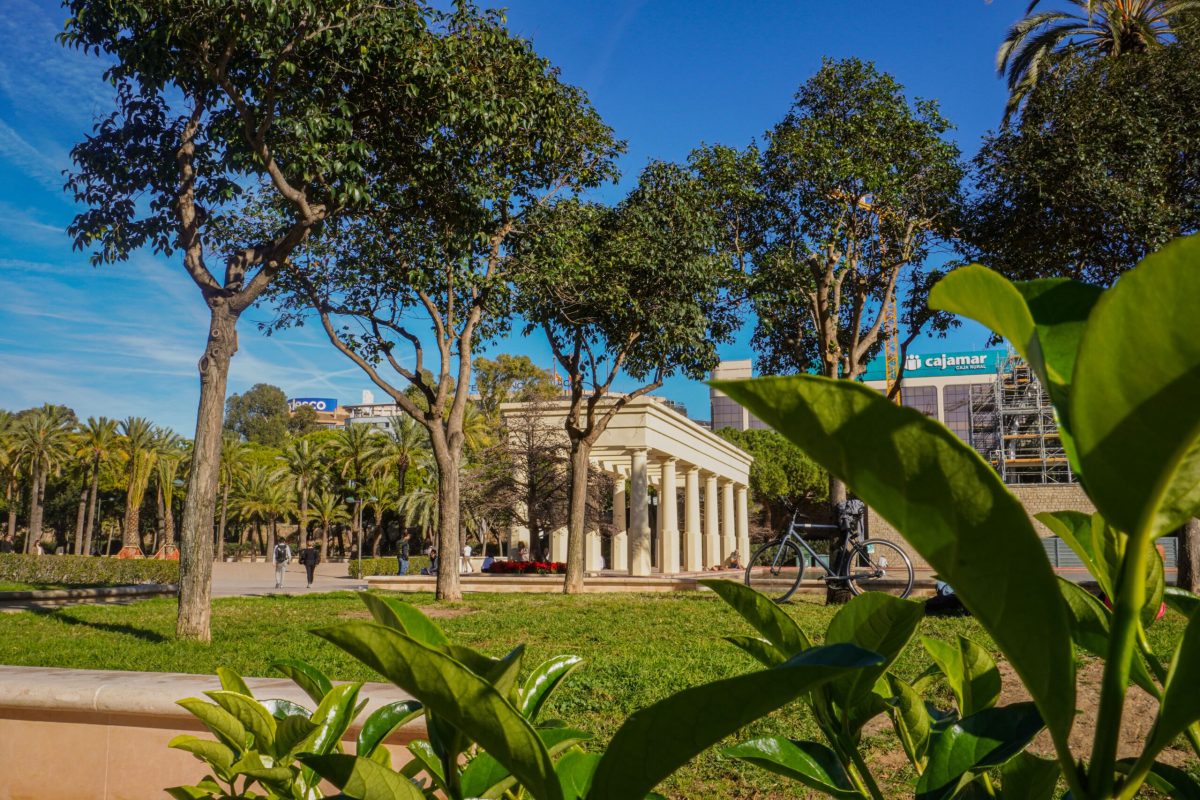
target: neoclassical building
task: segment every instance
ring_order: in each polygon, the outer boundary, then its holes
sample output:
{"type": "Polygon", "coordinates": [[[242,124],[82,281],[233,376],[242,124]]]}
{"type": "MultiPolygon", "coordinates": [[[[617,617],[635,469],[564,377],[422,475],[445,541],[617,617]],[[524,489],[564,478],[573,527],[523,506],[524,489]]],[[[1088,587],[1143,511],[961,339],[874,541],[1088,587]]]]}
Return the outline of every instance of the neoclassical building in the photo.
{"type": "MultiPolygon", "coordinates": [[[[737,549],[744,564],[749,559],[748,488],[752,456],[670,407],[662,398],[643,396],[630,402],[616,414],[591,451],[592,466],[613,478],[613,522],[615,531],[608,568],[635,576],[698,571],[717,565],[737,549]],[[650,486],[658,491],[657,516],[652,533],[650,486]]],[[[568,400],[539,404],[536,411],[546,427],[563,431],[568,400]]],[[[585,570],[592,571],[602,567],[600,531],[588,531],[585,547],[585,570]]],[[[567,529],[563,527],[551,533],[551,559],[566,561],[567,529]]],[[[510,532],[510,549],[522,541],[529,543],[529,529],[515,525],[510,532]]],[[[521,403],[504,404],[501,411],[507,417],[529,414],[533,410],[521,403]]]]}

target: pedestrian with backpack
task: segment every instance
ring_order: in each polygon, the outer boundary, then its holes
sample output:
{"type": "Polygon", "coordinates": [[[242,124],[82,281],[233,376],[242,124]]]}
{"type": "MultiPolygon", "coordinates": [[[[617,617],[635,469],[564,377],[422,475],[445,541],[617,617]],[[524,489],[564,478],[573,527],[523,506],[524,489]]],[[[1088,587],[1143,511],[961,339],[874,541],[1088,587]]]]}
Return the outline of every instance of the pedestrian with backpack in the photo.
{"type": "Polygon", "coordinates": [[[275,565],[275,589],[281,589],[284,587],[284,580],[286,567],[292,558],[292,552],[286,540],[281,538],[276,545],[274,550],[273,557],[275,565]]]}

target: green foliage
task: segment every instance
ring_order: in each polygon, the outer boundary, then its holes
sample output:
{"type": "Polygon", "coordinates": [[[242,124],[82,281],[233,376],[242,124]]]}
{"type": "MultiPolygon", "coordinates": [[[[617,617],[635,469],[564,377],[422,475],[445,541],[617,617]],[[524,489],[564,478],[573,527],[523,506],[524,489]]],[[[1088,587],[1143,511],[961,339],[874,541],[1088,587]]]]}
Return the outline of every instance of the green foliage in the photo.
{"type": "MultiPolygon", "coordinates": [[[[993,768],[1014,755],[1045,721],[1055,744],[1060,772],[1077,798],[1131,798],[1155,772],[1157,752],[1182,733],[1200,754],[1200,708],[1179,675],[1195,673],[1200,613],[1187,593],[1171,592],[1171,603],[1191,615],[1167,670],[1151,650],[1147,638],[1165,591],[1154,538],[1200,510],[1200,429],[1193,402],[1200,393],[1200,348],[1190,334],[1194,322],[1181,298],[1200,296],[1200,237],[1180,240],[1148,258],[1103,294],[1063,280],[1013,284],[978,266],[951,275],[934,293],[930,302],[974,316],[1009,338],[1046,382],[1086,490],[1100,512],[1092,517],[1067,513],[1042,516],[1078,553],[1111,599],[1112,611],[1056,581],[1029,522],[1017,502],[978,455],[939,424],[859,386],[809,376],[715,384],[793,440],[893,524],[946,581],[989,632],[1025,684],[1037,709],[990,708],[1000,690],[991,657],[967,639],[931,644],[930,651],[949,680],[963,718],[935,732],[917,796],[952,797],[966,776],[993,768]],[[1074,723],[1075,677],[1071,643],[1105,658],[1094,742],[1081,761],[1066,743],[1074,723]],[[1136,760],[1118,765],[1116,751],[1126,690],[1131,679],[1161,699],[1155,727],[1136,760]]],[[[1011,771],[1020,785],[1042,784],[1041,768],[1027,761],[1011,771]]]]}
{"type": "Polygon", "coordinates": [[[234,393],[227,398],[226,403],[224,429],[238,434],[246,441],[281,450],[288,441],[290,416],[287,397],[281,388],[259,382],[242,394],[234,393]]]}
{"type": "MultiPolygon", "coordinates": [[[[399,571],[399,565],[396,557],[382,557],[380,558],[364,558],[361,562],[361,572],[359,567],[360,563],[358,559],[348,559],[346,563],[348,577],[357,578],[369,576],[378,576],[397,575],[399,571]]],[[[409,566],[408,575],[419,575],[422,568],[428,568],[430,562],[428,556],[414,555],[409,560],[409,566]]]]}
{"type": "Polygon", "coordinates": [[[37,556],[18,554],[0,554],[0,580],[24,584],[64,586],[89,585],[174,584],[178,582],[179,566],[177,560],[121,559],[81,556],[37,556]]]}
{"type": "Polygon", "coordinates": [[[776,431],[764,429],[739,430],[724,427],[715,433],[753,455],[750,476],[750,487],[754,497],[765,505],[767,527],[776,531],[796,508],[811,508],[828,500],[828,475],[799,448],[776,431]]]}

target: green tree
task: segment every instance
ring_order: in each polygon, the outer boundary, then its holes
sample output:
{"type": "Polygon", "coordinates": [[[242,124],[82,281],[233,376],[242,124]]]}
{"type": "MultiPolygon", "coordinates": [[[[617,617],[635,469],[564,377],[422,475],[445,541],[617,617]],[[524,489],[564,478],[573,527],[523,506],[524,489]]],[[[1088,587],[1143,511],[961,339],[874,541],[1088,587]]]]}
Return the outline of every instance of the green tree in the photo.
{"type": "Polygon", "coordinates": [[[330,451],[340,477],[345,480],[353,498],[352,536],[356,543],[361,543],[363,502],[366,481],[376,469],[376,460],[382,435],[373,427],[366,425],[350,425],[338,431],[330,446],[330,451]]]}
{"type": "Polygon", "coordinates": [[[582,591],[591,449],[616,414],[632,400],[659,388],[667,376],[679,372],[699,380],[718,363],[717,344],[730,338],[741,322],[729,293],[733,278],[722,250],[722,231],[698,180],[684,167],[661,162],[648,165],[632,193],[614,208],[567,200],[546,210],[544,228],[516,245],[522,268],[518,281],[520,314],[527,322],[527,333],[540,329],[549,342],[569,390],[565,426],[570,448],[566,593],[582,591]],[[612,390],[621,375],[639,385],[627,392],[612,390]]]}
{"type": "Polygon", "coordinates": [[[267,526],[267,538],[263,550],[269,560],[276,542],[278,522],[287,518],[295,513],[294,490],[285,470],[273,469],[256,463],[246,470],[237,484],[231,502],[231,508],[242,518],[260,525],[265,522],[267,526]]]}
{"type": "Polygon", "coordinates": [[[91,554],[99,493],[100,474],[103,466],[115,458],[118,452],[117,421],[102,417],[90,417],[80,429],[76,442],[75,456],[86,463],[89,479],[87,515],[81,539],[77,534],[76,548],[75,552],[79,554],[91,554]]]}
{"type": "Polygon", "coordinates": [[[223,439],[221,451],[220,477],[219,489],[221,496],[220,513],[216,538],[216,561],[224,561],[224,547],[229,504],[229,498],[231,487],[236,484],[246,468],[246,446],[236,434],[226,434],[223,439]]]}
{"type": "Polygon", "coordinates": [[[754,459],[750,472],[750,489],[754,498],[762,504],[764,526],[774,533],[779,533],[793,512],[803,509],[814,509],[828,499],[828,475],[800,449],[774,430],[762,429],[736,430],[731,427],[715,431],[719,435],[752,455],[754,459]]]}
{"type": "Polygon", "coordinates": [[[120,437],[119,444],[121,451],[126,496],[122,530],[122,548],[136,548],[141,555],[140,513],[145,491],[152,474],[158,453],[155,428],[147,418],[129,417],[119,424],[120,437]]]}
{"type": "MultiPolygon", "coordinates": [[[[310,232],[362,200],[373,153],[369,135],[379,127],[366,107],[377,100],[377,90],[400,86],[386,100],[392,118],[426,130],[424,80],[427,12],[413,2],[379,3],[369,0],[249,0],[237,3],[183,0],[166,4],[149,0],[66,0],[70,16],[60,37],[64,45],[104,57],[118,107],[71,151],[75,167],[67,186],[84,208],[69,228],[77,247],[91,250],[94,263],[120,262],[144,246],[168,256],[176,251],[210,313],[207,343],[199,361],[200,389],[193,462],[183,515],[177,636],[207,641],[210,637],[211,530],[216,504],[223,409],[230,361],[237,348],[237,320],[259,299],[310,232]],[[227,212],[241,207],[243,186],[260,184],[278,215],[265,224],[229,228],[227,212]]],[[[400,143],[416,139],[402,123],[388,129],[389,167],[399,165],[400,143]]]]}
{"type": "Polygon", "coordinates": [[[322,429],[322,427],[318,422],[318,412],[309,405],[299,405],[290,415],[286,425],[288,434],[294,437],[299,437],[308,435],[322,429]]]}
{"type": "Polygon", "coordinates": [[[154,467],[157,490],[157,500],[160,511],[160,526],[162,533],[160,545],[176,545],[176,532],[174,506],[177,488],[175,482],[185,461],[189,457],[190,443],[169,429],[160,428],[155,431],[156,446],[157,450],[154,467]]]}
{"type": "Polygon", "coordinates": [[[1055,67],[1055,61],[1066,55],[1080,55],[1087,59],[1114,58],[1127,54],[1148,52],[1169,40],[1174,32],[1172,25],[1180,13],[1200,8],[1195,0],[1071,0],[1074,10],[1033,12],[1040,0],[1032,0],[1027,9],[1026,16],[1011,27],[996,56],[997,70],[1002,75],[1006,74],[1010,95],[1005,114],[1006,123],[1019,108],[1024,100],[1055,67]]]}
{"type": "Polygon", "coordinates": [[[298,547],[307,547],[308,537],[308,509],[310,493],[325,472],[325,465],[322,459],[322,446],[309,438],[298,438],[290,441],[284,449],[282,459],[296,489],[298,514],[298,547]]]}
{"type": "Polygon", "coordinates": [[[10,412],[0,409],[0,478],[3,482],[5,492],[4,499],[7,516],[6,540],[11,544],[14,540],[16,532],[16,521],[19,490],[20,462],[19,439],[17,432],[17,418],[10,412]]]}
{"type": "Polygon", "coordinates": [[[40,408],[32,410],[19,417],[17,425],[18,456],[29,476],[30,498],[29,533],[26,538],[25,553],[33,553],[36,545],[42,535],[46,484],[50,476],[58,472],[70,456],[72,435],[75,420],[72,412],[60,406],[46,405],[40,408]]]}
{"type": "Polygon", "coordinates": [[[258,383],[241,395],[235,393],[226,400],[225,429],[238,434],[248,441],[276,448],[283,448],[287,442],[289,429],[290,415],[286,396],[282,389],[269,384],[258,383]]]}
{"type": "Polygon", "coordinates": [[[494,360],[483,357],[476,358],[474,365],[475,384],[481,410],[495,420],[502,403],[515,401],[519,402],[551,397],[558,391],[548,371],[536,365],[528,356],[522,355],[517,356],[501,353],[494,360]]]}
{"type": "Polygon", "coordinates": [[[343,500],[339,495],[326,489],[320,489],[313,494],[310,503],[310,509],[315,519],[321,528],[321,535],[320,556],[323,562],[328,556],[329,530],[332,525],[348,524],[351,518],[343,500]]]}
{"type": "MultiPolygon", "coordinates": [[[[531,234],[532,213],[555,197],[595,187],[614,175],[612,161],[619,146],[580,91],[560,82],[558,73],[524,41],[508,34],[498,13],[481,14],[463,4],[447,23],[445,60],[438,63],[447,82],[434,91],[435,117],[448,120],[424,147],[425,173],[418,178],[385,169],[370,189],[375,204],[347,224],[329,227],[326,240],[293,266],[280,325],[291,324],[315,310],[329,339],[403,410],[426,428],[437,467],[439,515],[438,549],[449,554],[461,547],[460,479],[475,348],[506,329],[511,315],[509,242],[517,229],[531,234]],[[418,315],[427,318],[428,330],[420,337],[411,326],[418,315]],[[397,357],[399,348],[411,348],[412,360],[397,357]],[[406,392],[405,385],[417,388],[418,401],[406,392]]],[[[456,564],[445,559],[439,565],[437,598],[460,600],[456,564]]],[[[387,124],[380,132],[401,141],[387,124]]]]}

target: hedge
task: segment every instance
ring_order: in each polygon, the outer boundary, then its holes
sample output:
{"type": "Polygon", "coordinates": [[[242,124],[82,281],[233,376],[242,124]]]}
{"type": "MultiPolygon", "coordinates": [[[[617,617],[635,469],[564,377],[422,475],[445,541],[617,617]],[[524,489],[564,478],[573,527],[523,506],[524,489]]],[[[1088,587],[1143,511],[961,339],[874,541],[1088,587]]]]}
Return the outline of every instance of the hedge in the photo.
{"type": "MultiPolygon", "coordinates": [[[[362,573],[359,572],[359,561],[355,559],[347,559],[347,565],[348,575],[353,578],[358,578],[366,576],[378,576],[397,575],[400,570],[396,556],[391,557],[367,558],[362,560],[362,573]]],[[[429,559],[426,555],[412,557],[409,561],[408,574],[420,574],[421,569],[429,567],[429,559]]]]}
{"type": "Polygon", "coordinates": [[[93,556],[0,554],[0,580],[26,584],[85,585],[174,584],[178,582],[179,566],[178,561],[149,559],[129,560],[93,556]]]}

